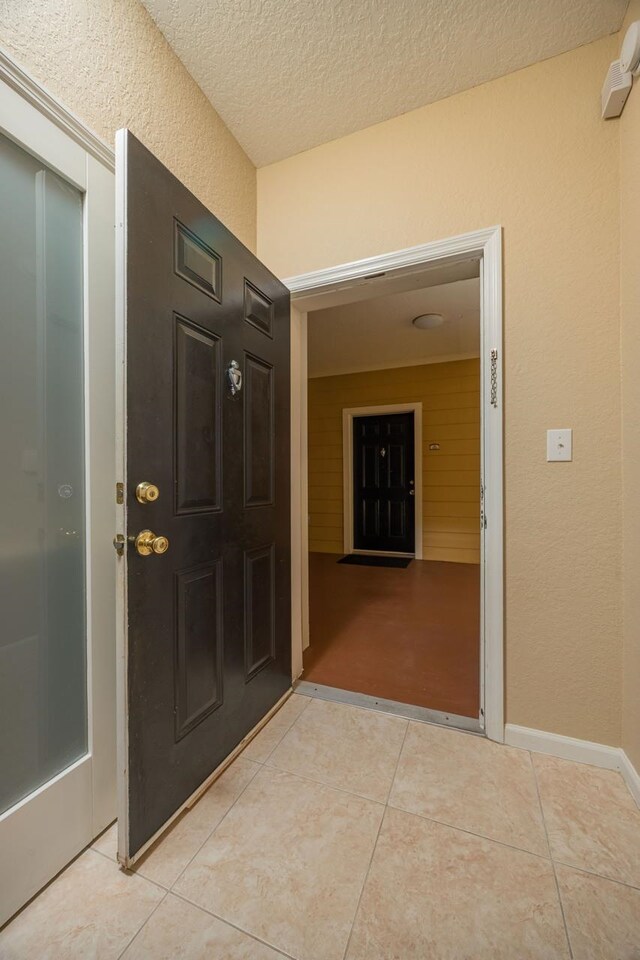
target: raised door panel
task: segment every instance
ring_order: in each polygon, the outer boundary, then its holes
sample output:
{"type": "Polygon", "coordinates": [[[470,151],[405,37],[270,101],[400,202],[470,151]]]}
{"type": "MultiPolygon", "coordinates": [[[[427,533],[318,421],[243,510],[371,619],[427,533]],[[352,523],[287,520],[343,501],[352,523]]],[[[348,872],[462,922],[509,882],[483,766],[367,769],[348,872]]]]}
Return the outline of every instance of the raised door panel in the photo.
{"type": "Polygon", "coordinates": [[[244,320],[269,337],[273,337],[274,304],[271,299],[254,285],[245,279],[244,284],[244,320]]]}
{"type": "Polygon", "coordinates": [[[222,261],[220,256],[203,240],[176,219],[174,223],[174,267],[175,273],[216,301],[221,302],[222,294],[222,261]]]}
{"type": "Polygon", "coordinates": [[[389,442],[387,449],[387,455],[386,459],[388,474],[388,479],[387,484],[389,488],[398,487],[403,487],[407,484],[406,471],[406,448],[404,444],[389,442]]]}
{"type": "Polygon", "coordinates": [[[176,740],[180,739],[223,703],[222,655],[223,651],[223,613],[222,562],[218,560],[176,574],[176,604],[177,616],[175,686],[176,740]]]}
{"type": "Polygon", "coordinates": [[[250,354],[245,355],[245,376],[246,380],[244,442],[245,506],[264,506],[273,504],[274,476],[274,398],[273,371],[272,365],[250,354]]]}
{"type": "Polygon", "coordinates": [[[245,552],[245,673],[248,681],[264,667],[275,659],[275,551],[274,544],[245,552]]]}
{"type": "Polygon", "coordinates": [[[400,539],[404,539],[407,535],[407,512],[405,502],[398,500],[391,500],[387,502],[388,518],[387,522],[389,537],[395,540],[400,539]]]}
{"type": "Polygon", "coordinates": [[[221,509],[222,472],[221,467],[221,341],[213,334],[196,326],[183,317],[175,316],[174,380],[175,440],[175,484],[176,510],[178,514],[221,509]]]}

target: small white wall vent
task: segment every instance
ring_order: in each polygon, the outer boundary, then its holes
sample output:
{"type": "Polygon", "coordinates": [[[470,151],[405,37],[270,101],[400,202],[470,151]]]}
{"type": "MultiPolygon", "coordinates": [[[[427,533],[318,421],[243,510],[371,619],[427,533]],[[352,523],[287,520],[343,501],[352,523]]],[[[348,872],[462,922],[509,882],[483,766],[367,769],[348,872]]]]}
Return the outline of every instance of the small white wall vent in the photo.
{"type": "Polygon", "coordinates": [[[622,112],[632,86],[633,78],[630,71],[625,72],[621,70],[620,60],[612,61],[606,76],[601,95],[603,119],[612,119],[620,116],[622,112]]]}

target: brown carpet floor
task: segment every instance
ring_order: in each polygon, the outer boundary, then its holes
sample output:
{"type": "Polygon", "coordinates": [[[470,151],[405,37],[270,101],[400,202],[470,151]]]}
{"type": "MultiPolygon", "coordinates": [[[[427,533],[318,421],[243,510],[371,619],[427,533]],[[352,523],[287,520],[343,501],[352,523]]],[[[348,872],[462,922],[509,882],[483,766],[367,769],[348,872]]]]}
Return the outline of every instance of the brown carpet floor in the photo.
{"type": "Polygon", "coordinates": [[[463,716],[478,717],[479,707],[479,662],[480,570],[478,565],[414,560],[407,569],[366,567],[338,564],[339,555],[310,553],[310,645],[304,654],[304,680],[463,716]]]}

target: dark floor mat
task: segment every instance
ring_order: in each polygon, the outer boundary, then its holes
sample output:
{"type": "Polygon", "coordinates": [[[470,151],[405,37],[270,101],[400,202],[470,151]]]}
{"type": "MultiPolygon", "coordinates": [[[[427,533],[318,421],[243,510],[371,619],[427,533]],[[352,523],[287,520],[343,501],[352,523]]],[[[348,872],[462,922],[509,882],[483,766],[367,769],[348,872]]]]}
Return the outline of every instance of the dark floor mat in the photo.
{"type": "Polygon", "coordinates": [[[408,557],[383,556],[373,555],[350,554],[343,557],[336,562],[343,564],[357,565],[377,567],[388,567],[407,568],[414,558],[408,557]]]}

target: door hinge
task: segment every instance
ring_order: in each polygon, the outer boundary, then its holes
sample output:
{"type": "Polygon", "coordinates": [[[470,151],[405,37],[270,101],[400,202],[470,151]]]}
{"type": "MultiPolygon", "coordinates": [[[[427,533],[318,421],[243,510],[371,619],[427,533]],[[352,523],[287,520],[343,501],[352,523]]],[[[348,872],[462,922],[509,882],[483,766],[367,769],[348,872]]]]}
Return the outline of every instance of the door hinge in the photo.
{"type": "Polygon", "coordinates": [[[124,502],[124,483],[120,482],[116,482],[116,503],[121,506],[124,502]]]}
{"type": "Polygon", "coordinates": [[[480,503],[481,501],[480,519],[481,529],[487,529],[487,523],[485,507],[485,491],[483,482],[481,479],[480,486],[480,503]]]}

